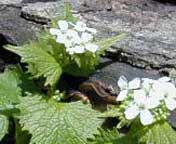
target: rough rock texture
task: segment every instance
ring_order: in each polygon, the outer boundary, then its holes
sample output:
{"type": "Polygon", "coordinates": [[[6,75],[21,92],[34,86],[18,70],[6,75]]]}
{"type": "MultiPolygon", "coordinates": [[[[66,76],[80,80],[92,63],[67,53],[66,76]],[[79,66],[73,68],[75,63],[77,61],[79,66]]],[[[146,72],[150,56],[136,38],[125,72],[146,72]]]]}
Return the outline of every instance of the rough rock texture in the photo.
{"type": "Polygon", "coordinates": [[[0,34],[4,36],[9,43],[16,44],[20,44],[25,42],[30,39],[33,39],[34,37],[34,33],[38,31],[40,27],[40,25],[36,24],[32,23],[34,22],[27,21],[24,19],[20,17],[21,13],[21,12],[20,8],[5,6],[7,5],[1,5],[0,8],[0,34]]]}
{"type": "Polygon", "coordinates": [[[43,2],[47,2],[58,1],[56,0],[22,0],[22,3],[30,3],[43,2]]]}
{"type": "Polygon", "coordinates": [[[175,40],[176,42],[176,5],[165,4],[150,0],[144,0],[140,1],[134,0],[111,0],[112,7],[112,11],[109,12],[105,11],[101,11],[82,13],[82,16],[87,20],[89,24],[93,27],[99,28],[101,35],[105,37],[114,33],[119,34],[117,33],[126,32],[128,33],[128,37],[124,40],[110,49],[109,50],[112,56],[116,58],[120,56],[121,60],[129,63],[136,66],[144,68],[153,67],[155,68],[176,67],[176,48],[175,50],[176,45],[175,40]]]}
{"type": "Polygon", "coordinates": [[[169,122],[175,129],[176,127],[176,111],[173,111],[169,117],[169,122]]]}
{"type": "MultiPolygon", "coordinates": [[[[121,61],[126,62],[138,67],[145,68],[155,68],[159,69],[172,68],[176,68],[176,27],[176,6],[172,1],[168,1],[171,3],[166,3],[166,1],[161,2],[158,0],[141,0],[140,2],[136,0],[76,0],[69,0],[72,4],[74,10],[81,13],[82,17],[89,25],[98,29],[101,37],[105,37],[117,34],[123,32],[128,32],[128,37],[108,50],[110,54],[110,56],[121,61]]],[[[52,11],[58,11],[54,9],[61,6],[59,2],[38,3],[28,4],[22,8],[22,13],[25,18],[36,21],[41,22],[47,22],[50,15],[55,16],[52,11]],[[49,10],[46,12],[46,8],[49,10]]],[[[40,0],[28,0],[28,2],[35,2],[40,0]]]]}
{"type": "Polygon", "coordinates": [[[16,5],[21,4],[22,0],[1,0],[0,2],[0,6],[1,4],[8,5],[16,5]]]}
{"type": "Polygon", "coordinates": [[[42,23],[48,23],[50,19],[52,19],[58,17],[62,15],[64,5],[63,0],[59,0],[58,2],[46,2],[48,3],[42,2],[30,3],[26,4],[23,8],[22,6],[22,16],[27,19],[37,22],[42,23]]]}
{"type": "Polygon", "coordinates": [[[160,77],[161,76],[158,71],[152,70],[146,70],[133,67],[130,65],[123,63],[117,62],[113,62],[113,61],[109,59],[105,59],[103,63],[101,63],[100,70],[97,70],[97,72],[91,76],[90,76],[89,80],[90,80],[94,81],[99,80],[103,82],[108,85],[112,85],[115,89],[116,91],[117,85],[117,80],[118,80],[120,76],[124,75],[128,80],[131,80],[137,77],[143,78],[146,77],[156,79],[160,77]]]}

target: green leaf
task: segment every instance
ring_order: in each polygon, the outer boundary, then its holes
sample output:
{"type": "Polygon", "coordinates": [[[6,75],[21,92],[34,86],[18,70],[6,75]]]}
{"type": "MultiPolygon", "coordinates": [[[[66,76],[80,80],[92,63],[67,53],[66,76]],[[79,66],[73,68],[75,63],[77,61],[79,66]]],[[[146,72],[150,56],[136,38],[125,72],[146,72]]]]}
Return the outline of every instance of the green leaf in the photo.
{"type": "Polygon", "coordinates": [[[70,3],[69,2],[65,2],[64,9],[64,19],[68,21],[70,21],[74,23],[79,20],[77,19],[79,18],[74,17],[72,13],[72,8],[70,3]]]}
{"type": "Polygon", "coordinates": [[[118,143],[118,141],[120,137],[120,135],[117,129],[115,128],[112,130],[107,130],[99,129],[99,133],[97,136],[96,134],[94,139],[90,139],[89,141],[91,141],[90,144],[120,144],[122,143],[118,143]]]}
{"type": "Polygon", "coordinates": [[[19,116],[20,120],[20,123],[23,127],[24,125],[23,130],[28,130],[30,134],[32,134],[31,142],[29,143],[34,144],[86,144],[86,139],[90,137],[90,139],[95,132],[96,135],[97,131],[97,128],[101,125],[103,121],[102,122],[103,119],[98,118],[100,115],[100,113],[94,110],[92,110],[90,105],[85,105],[81,102],[65,103],[58,103],[52,100],[46,101],[47,100],[42,100],[40,96],[35,96],[33,97],[25,97],[21,99],[21,103],[18,106],[21,112],[21,116],[19,116]]]}
{"type": "Polygon", "coordinates": [[[0,115],[0,142],[4,136],[8,133],[9,122],[6,116],[0,115]]]}
{"type": "Polygon", "coordinates": [[[19,76],[18,75],[15,70],[6,70],[5,72],[0,74],[0,111],[13,108],[13,104],[15,104],[19,102],[19,96],[21,96],[21,90],[19,86],[20,82],[19,76]]]}
{"type": "Polygon", "coordinates": [[[176,133],[172,128],[167,122],[163,122],[165,123],[157,123],[153,125],[150,127],[149,128],[145,134],[144,137],[141,138],[141,141],[146,143],[147,144],[176,144],[176,133]]]}
{"type": "Polygon", "coordinates": [[[108,48],[114,44],[120,41],[126,37],[128,35],[126,33],[122,33],[122,34],[109,38],[102,40],[98,41],[97,44],[98,46],[99,44],[100,50],[101,48],[100,53],[102,53],[108,48]]]}
{"type": "Polygon", "coordinates": [[[61,66],[57,62],[52,56],[41,48],[41,47],[34,43],[32,43],[28,45],[24,45],[23,47],[7,46],[6,45],[6,49],[7,49],[21,56],[22,60],[22,62],[30,64],[29,65],[28,70],[34,77],[38,77],[37,78],[42,76],[46,78],[46,80],[45,85],[49,85],[54,86],[57,82],[59,80],[61,73],[62,75],[62,70],[61,66]]]}
{"type": "Polygon", "coordinates": [[[22,131],[22,129],[17,119],[15,119],[15,144],[29,144],[31,136],[28,132],[29,131],[22,131]]]}

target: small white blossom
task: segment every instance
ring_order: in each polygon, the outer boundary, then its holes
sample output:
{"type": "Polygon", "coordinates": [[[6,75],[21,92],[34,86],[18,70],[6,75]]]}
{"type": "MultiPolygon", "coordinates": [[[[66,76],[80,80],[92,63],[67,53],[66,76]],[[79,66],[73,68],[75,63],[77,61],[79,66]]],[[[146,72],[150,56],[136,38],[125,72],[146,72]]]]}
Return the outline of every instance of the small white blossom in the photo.
{"type": "Polygon", "coordinates": [[[69,26],[67,21],[60,20],[59,22],[58,20],[58,25],[61,31],[63,32],[67,31],[69,26]]]}
{"type": "Polygon", "coordinates": [[[167,108],[172,111],[173,110],[176,108],[176,89],[174,85],[175,84],[173,84],[170,82],[162,82],[160,81],[156,83],[153,85],[153,89],[155,92],[157,98],[158,96],[158,99],[163,100],[164,100],[165,103],[167,108]]]}
{"type": "Polygon", "coordinates": [[[85,51],[84,47],[78,46],[74,46],[76,47],[68,48],[66,50],[67,52],[72,55],[72,54],[76,53],[80,53],[78,54],[82,53],[86,52],[85,51]]]}
{"type": "Polygon", "coordinates": [[[94,53],[98,50],[99,46],[98,48],[98,45],[91,43],[89,43],[85,45],[85,49],[94,53]]]}
{"type": "Polygon", "coordinates": [[[78,21],[75,26],[74,28],[78,31],[83,32],[85,32],[87,28],[86,24],[82,22],[78,21]]]}
{"type": "Polygon", "coordinates": [[[86,43],[90,42],[93,38],[93,37],[90,33],[84,32],[83,34],[82,32],[81,41],[82,43],[86,43]]]}
{"type": "Polygon", "coordinates": [[[121,91],[120,91],[119,95],[118,95],[116,100],[119,101],[123,101],[126,97],[128,93],[129,90],[137,89],[140,88],[141,80],[138,78],[136,78],[129,82],[128,81],[124,76],[121,76],[118,81],[117,83],[121,91]]]}
{"type": "Polygon", "coordinates": [[[143,125],[148,125],[153,123],[154,119],[152,114],[150,110],[151,109],[155,108],[159,105],[159,101],[157,99],[153,99],[153,98],[147,96],[145,91],[143,90],[135,90],[134,93],[134,100],[130,103],[129,107],[124,111],[126,119],[131,120],[135,118],[139,115],[140,116],[140,120],[143,125]]]}
{"type": "Polygon", "coordinates": [[[92,28],[88,28],[85,23],[79,21],[75,24],[63,20],[59,20],[61,21],[58,21],[58,29],[55,28],[51,28],[50,31],[51,34],[56,36],[56,42],[60,43],[65,45],[66,51],[67,52],[72,55],[73,54],[78,54],[83,53],[87,51],[94,53],[98,50],[99,46],[93,43],[94,37],[93,39],[93,34],[97,33],[96,32],[96,30],[92,28]]]}
{"type": "Polygon", "coordinates": [[[93,28],[87,28],[87,31],[93,34],[96,34],[97,32],[97,30],[93,28]]]}
{"type": "Polygon", "coordinates": [[[119,89],[120,87],[120,92],[117,98],[117,101],[121,101],[123,105],[123,100],[128,102],[128,105],[124,106],[126,107],[124,111],[125,117],[128,120],[132,120],[139,116],[140,120],[143,125],[147,125],[151,124],[156,121],[155,120],[164,118],[164,119],[168,116],[168,112],[173,111],[176,107],[176,88],[174,84],[170,82],[172,80],[168,77],[163,77],[156,80],[151,79],[147,78],[142,78],[141,80],[138,78],[132,80],[132,81],[128,82],[126,78],[123,76],[119,79],[118,83],[119,89]],[[130,95],[129,99],[125,99],[127,96],[130,89],[130,95]],[[166,109],[162,107],[164,103],[168,111],[166,111],[166,109]],[[161,113],[163,113],[164,117],[160,117],[161,113]]]}

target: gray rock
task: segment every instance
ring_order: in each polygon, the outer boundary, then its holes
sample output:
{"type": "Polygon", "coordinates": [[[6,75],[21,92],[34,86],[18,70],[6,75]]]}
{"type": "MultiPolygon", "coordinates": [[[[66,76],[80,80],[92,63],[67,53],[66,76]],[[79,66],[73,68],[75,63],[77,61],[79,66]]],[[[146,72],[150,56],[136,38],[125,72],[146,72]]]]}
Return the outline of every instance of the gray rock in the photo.
{"type": "Polygon", "coordinates": [[[166,68],[176,68],[176,5],[166,4],[151,0],[141,0],[140,2],[135,0],[111,0],[112,11],[105,11],[83,12],[82,15],[83,19],[87,20],[88,24],[92,27],[96,28],[101,32],[101,37],[105,37],[110,36],[114,34],[118,34],[122,32],[127,32],[129,36],[126,39],[110,48],[109,51],[112,57],[139,67],[146,68],[150,67],[159,69],[166,68]]]}
{"type": "Polygon", "coordinates": [[[172,127],[176,128],[176,110],[172,112],[168,119],[169,119],[169,123],[173,126],[172,127]]]}
{"type": "MultiPolygon", "coordinates": [[[[112,62],[111,60],[105,59],[104,58],[104,63],[105,64],[101,63],[102,65],[100,70],[97,70],[97,72],[91,76],[89,78],[90,81],[100,81],[104,83],[108,86],[112,86],[116,92],[118,91],[117,84],[117,80],[118,80],[120,76],[124,75],[128,80],[131,80],[137,77],[142,78],[148,78],[157,79],[161,77],[162,75],[155,70],[146,70],[138,68],[133,67],[130,65],[124,63],[116,62],[112,62]]],[[[168,118],[169,123],[173,126],[172,127],[176,128],[176,110],[175,112],[174,110],[168,118]]]]}
{"type": "Polygon", "coordinates": [[[0,6],[1,4],[6,5],[17,5],[21,4],[22,0],[1,0],[0,2],[0,6]]]}
{"type": "Polygon", "coordinates": [[[124,75],[128,80],[131,80],[137,77],[143,78],[145,77],[155,79],[159,78],[161,76],[158,71],[152,70],[146,70],[133,67],[130,65],[124,63],[116,62],[111,61],[113,60],[108,59],[104,59],[102,63],[101,62],[101,67],[96,73],[91,76],[90,76],[89,80],[93,81],[97,81],[97,80],[101,81],[107,85],[112,85],[116,92],[117,90],[117,80],[118,80],[120,76],[124,75]]]}
{"type": "Polygon", "coordinates": [[[22,7],[22,11],[21,12],[23,17],[29,20],[42,23],[48,23],[50,20],[51,19],[58,17],[63,15],[63,9],[64,5],[63,0],[59,0],[61,1],[53,2],[43,2],[29,3],[22,7]]]}
{"type": "Polygon", "coordinates": [[[58,1],[56,0],[22,0],[22,3],[30,3],[43,2],[47,2],[58,1]]]}
{"type": "Polygon", "coordinates": [[[26,19],[21,18],[21,9],[16,7],[12,7],[3,5],[0,5],[0,35],[3,35],[7,42],[7,43],[16,44],[21,44],[26,42],[30,40],[31,39],[35,39],[35,33],[40,30],[40,29],[42,26],[38,24],[33,23],[25,20],[26,19]]]}
{"type": "Polygon", "coordinates": [[[107,10],[111,9],[111,0],[66,0],[72,4],[72,6],[74,9],[75,10],[79,12],[83,12],[94,11],[98,11],[107,10]]]}

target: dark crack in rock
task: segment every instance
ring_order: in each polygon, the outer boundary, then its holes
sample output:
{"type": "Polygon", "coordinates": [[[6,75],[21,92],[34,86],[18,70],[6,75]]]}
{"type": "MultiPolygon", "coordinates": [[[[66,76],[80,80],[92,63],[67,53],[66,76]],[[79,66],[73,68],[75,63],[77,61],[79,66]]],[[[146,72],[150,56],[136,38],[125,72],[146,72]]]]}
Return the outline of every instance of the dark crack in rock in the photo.
{"type": "Polygon", "coordinates": [[[58,0],[22,0],[22,3],[30,3],[43,2],[53,2],[58,0]]]}

